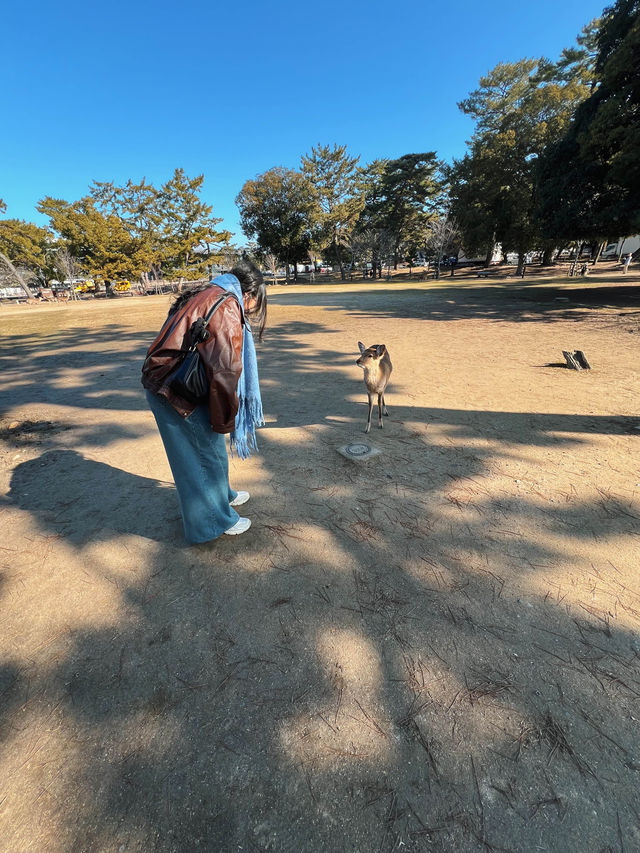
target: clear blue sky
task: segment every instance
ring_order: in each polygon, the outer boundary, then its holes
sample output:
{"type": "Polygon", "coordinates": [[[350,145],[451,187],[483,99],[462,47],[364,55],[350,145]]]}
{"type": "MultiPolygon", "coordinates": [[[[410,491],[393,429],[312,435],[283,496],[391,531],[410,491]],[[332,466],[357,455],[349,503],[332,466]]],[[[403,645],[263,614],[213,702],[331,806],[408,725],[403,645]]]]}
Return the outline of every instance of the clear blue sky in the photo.
{"type": "Polygon", "coordinates": [[[204,198],[241,243],[235,197],[245,181],[276,165],[298,168],[301,155],[315,144],[343,144],[363,162],[433,149],[443,159],[462,156],[473,125],[456,107],[483,74],[500,61],[545,55],[552,59],[574,42],[583,25],[602,12],[605,0],[540,0],[523,3],[512,0],[430,0],[324,0],[320,3],[258,0],[157,2],[14,0],[3,9],[3,43],[0,52],[0,196],[7,204],[6,216],[46,223],[34,207],[45,194],[74,201],[86,193],[91,180],[148,180],[159,186],[180,166],[191,176],[205,173],[204,198]]]}

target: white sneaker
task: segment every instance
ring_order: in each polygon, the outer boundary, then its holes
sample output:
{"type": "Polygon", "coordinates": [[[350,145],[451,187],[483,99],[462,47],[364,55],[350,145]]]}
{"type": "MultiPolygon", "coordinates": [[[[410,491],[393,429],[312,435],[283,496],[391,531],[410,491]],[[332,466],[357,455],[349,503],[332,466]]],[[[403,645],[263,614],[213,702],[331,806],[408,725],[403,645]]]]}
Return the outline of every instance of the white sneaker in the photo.
{"type": "Polygon", "coordinates": [[[231,527],[223,532],[227,535],[237,535],[241,534],[245,532],[250,528],[251,524],[251,520],[247,518],[240,517],[236,523],[231,527]]]}
{"type": "Polygon", "coordinates": [[[240,506],[246,503],[250,498],[250,493],[246,491],[238,491],[236,496],[230,503],[230,507],[235,507],[240,506]]]}

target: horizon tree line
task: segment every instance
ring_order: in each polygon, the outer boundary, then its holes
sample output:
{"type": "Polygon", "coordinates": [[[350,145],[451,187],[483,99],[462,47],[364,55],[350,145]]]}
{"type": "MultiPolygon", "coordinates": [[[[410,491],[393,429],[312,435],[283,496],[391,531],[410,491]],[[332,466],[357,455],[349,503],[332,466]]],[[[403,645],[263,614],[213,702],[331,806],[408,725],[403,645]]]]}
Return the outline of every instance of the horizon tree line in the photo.
{"type": "MultiPolygon", "coordinates": [[[[541,251],[543,263],[552,263],[554,251],[570,244],[590,243],[596,246],[640,231],[640,0],[619,0],[583,28],[574,46],[563,50],[557,61],[541,58],[498,63],[458,107],[474,120],[475,128],[465,156],[447,165],[431,150],[363,164],[342,145],[317,144],[301,157],[298,169],[277,166],[245,182],[236,198],[242,227],[250,242],[242,249],[231,242],[232,236],[201,197],[204,174],[191,178],[179,167],[160,188],[143,179],[120,187],[111,182],[93,181],[86,196],[74,202],[44,196],[36,208],[50,220],[48,229],[18,219],[0,219],[0,263],[29,291],[21,271],[43,284],[72,270],[101,280],[138,279],[145,285],[162,278],[191,279],[207,276],[213,264],[230,265],[243,250],[264,266],[297,270],[297,263],[315,264],[319,257],[339,268],[343,280],[350,265],[369,263],[374,270],[420,256],[439,260],[443,253],[463,251],[490,260],[496,247],[517,254],[520,271],[530,250],[541,251]]],[[[0,213],[7,210],[0,198],[0,213]]]]}

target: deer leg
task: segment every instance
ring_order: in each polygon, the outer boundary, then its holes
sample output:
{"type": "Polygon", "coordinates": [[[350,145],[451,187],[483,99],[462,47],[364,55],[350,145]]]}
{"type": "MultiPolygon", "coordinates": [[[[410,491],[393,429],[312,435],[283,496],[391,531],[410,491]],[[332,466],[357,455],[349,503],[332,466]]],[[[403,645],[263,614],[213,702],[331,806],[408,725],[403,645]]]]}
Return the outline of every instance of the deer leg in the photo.
{"type": "Polygon", "coordinates": [[[382,415],[382,410],[383,406],[382,399],[382,395],[380,392],[378,395],[378,425],[381,430],[383,428],[382,415]]]}
{"type": "Polygon", "coordinates": [[[371,425],[371,418],[373,403],[373,398],[371,394],[368,394],[368,414],[367,425],[364,433],[369,433],[371,425]]]}
{"type": "Polygon", "coordinates": [[[384,394],[382,394],[383,413],[385,416],[389,416],[389,414],[384,397],[384,394]]]}

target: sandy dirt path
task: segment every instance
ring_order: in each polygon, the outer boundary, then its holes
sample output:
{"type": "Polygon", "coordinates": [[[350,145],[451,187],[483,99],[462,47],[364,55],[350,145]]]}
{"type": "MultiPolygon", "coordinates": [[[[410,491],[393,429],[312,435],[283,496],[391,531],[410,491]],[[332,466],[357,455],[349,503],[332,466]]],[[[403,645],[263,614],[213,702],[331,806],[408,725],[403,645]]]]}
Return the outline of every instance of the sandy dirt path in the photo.
{"type": "Polygon", "coordinates": [[[592,280],[589,291],[495,284],[363,283],[270,288],[269,328],[259,359],[267,426],[259,433],[261,454],[231,465],[233,486],[251,491],[249,534],[190,548],[184,543],[170,471],[138,381],[141,360],[167,310],[168,296],[24,308],[0,306],[0,464],[0,852],[67,853],[71,851],[591,851],[640,849],[640,703],[640,469],[640,315],[634,291],[592,280]],[[384,427],[367,438],[382,453],[366,465],[343,459],[336,448],[365,438],[366,399],[356,341],[387,344],[394,367],[384,427]],[[565,368],[561,350],[584,350],[593,369],[579,373],[565,368]]]}

